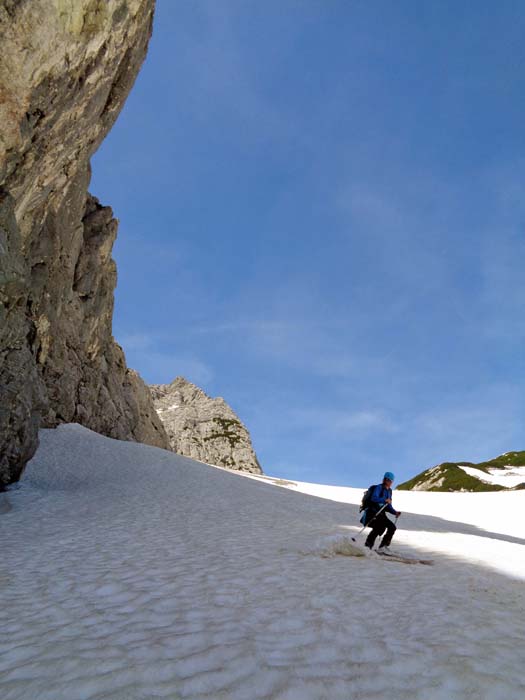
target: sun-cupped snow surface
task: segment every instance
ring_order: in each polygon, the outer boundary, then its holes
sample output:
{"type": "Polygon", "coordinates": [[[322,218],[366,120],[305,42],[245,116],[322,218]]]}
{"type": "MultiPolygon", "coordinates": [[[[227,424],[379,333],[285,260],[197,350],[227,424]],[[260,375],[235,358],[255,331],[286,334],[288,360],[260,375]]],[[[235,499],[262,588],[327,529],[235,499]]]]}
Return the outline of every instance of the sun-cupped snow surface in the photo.
{"type": "Polygon", "coordinates": [[[525,482],[525,466],[519,467],[508,466],[503,468],[489,468],[488,472],[471,467],[460,465],[458,466],[469,475],[474,477],[483,482],[500,485],[511,488],[525,482]]]}
{"type": "MultiPolygon", "coordinates": [[[[334,551],[359,552],[349,537],[360,539],[357,506],[313,497],[198,463],[156,448],[110,440],[75,425],[42,432],[40,448],[27,469],[20,488],[0,498],[1,559],[0,580],[0,697],[4,700],[149,700],[159,698],[314,700],[442,700],[475,698],[479,700],[522,700],[525,696],[523,665],[525,602],[523,568],[506,574],[470,552],[495,543],[512,558],[523,558],[524,531],[492,527],[490,500],[485,498],[483,526],[461,521],[461,500],[449,516],[445,504],[436,515],[404,512],[395,537],[402,552],[434,557],[434,566],[409,566],[377,557],[335,556],[334,551]],[[462,558],[452,545],[457,540],[465,550],[462,558]],[[421,533],[431,536],[424,551],[421,533]]],[[[523,492],[451,496],[513,496],[512,506],[524,510],[523,492]]],[[[430,501],[419,496],[448,494],[405,494],[413,496],[412,509],[424,511],[430,501]]]]}

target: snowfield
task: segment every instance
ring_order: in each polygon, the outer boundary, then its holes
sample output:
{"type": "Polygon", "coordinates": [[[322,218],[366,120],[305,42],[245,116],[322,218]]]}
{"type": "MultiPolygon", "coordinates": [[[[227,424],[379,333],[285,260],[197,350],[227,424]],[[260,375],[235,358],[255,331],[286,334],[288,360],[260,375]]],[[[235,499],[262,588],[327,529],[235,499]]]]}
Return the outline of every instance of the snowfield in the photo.
{"type": "MultiPolygon", "coordinates": [[[[525,580],[525,552],[522,547],[525,543],[525,491],[509,492],[449,493],[393,491],[393,506],[403,514],[391,548],[401,551],[400,543],[407,543],[412,554],[423,554],[431,550],[463,560],[481,563],[486,567],[525,580]],[[408,527],[407,513],[422,514],[436,517],[430,529],[422,525],[418,531],[408,527]]],[[[271,482],[289,489],[339,502],[360,505],[364,489],[315,484],[311,483],[286,481],[264,476],[245,474],[249,478],[271,482]]]]}
{"type": "Polygon", "coordinates": [[[474,477],[485,483],[496,484],[511,488],[525,482],[525,466],[518,467],[509,466],[502,469],[490,468],[488,474],[481,470],[471,467],[459,465],[462,470],[469,475],[474,477]]]}
{"type": "Polygon", "coordinates": [[[401,552],[434,558],[434,566],[407,565],[378,558],[334,555],[334,551],[358,552],[350,538],[359,538],[358,506],[363,490],[298,484],[287,488],[201,464],[153,447],[110,440],[73,424],[41,433],[41,447],[27,469],[20,487],[0,496],[1,561],[0,566],[0,698],[4,700],[139,700],[193,698],[217,700],[402,700],[523,700],[525,696],[525,534],[524,530],[525,492],[464,494],[394,493],[394,506],[403,511],[393,545],[401,552]],[[320,498],[296,491],[314,489],[320,498]]]}

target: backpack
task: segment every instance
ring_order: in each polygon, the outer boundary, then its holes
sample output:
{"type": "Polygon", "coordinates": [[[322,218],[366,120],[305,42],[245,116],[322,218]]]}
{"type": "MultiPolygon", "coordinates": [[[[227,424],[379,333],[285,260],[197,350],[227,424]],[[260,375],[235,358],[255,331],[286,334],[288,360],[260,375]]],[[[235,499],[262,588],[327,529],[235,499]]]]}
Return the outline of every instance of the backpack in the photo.
{"type": "Polygon", "coordinates": [[[371,485],[363,494],[362,500],[360,505],[359,512],[365,511],[369,507],[371,502],[371,498],[373,491],[376,487],[376,485],[371,485]]]}

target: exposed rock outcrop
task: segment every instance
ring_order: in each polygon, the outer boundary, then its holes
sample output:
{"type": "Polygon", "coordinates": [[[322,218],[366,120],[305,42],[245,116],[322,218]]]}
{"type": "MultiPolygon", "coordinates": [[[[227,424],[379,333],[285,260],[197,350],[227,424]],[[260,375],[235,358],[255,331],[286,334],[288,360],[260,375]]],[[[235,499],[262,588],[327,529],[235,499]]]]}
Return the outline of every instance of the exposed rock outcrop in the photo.
{"type": "Polygon", "coordinates": [[[112,337],[113,294],[117,272],[110,254],[118,226],[110,208],[101,206],[87,191],[90,176],[89,159],[115,121],[144,58],[152,26],[154,0],[8,0],[0,4],[0,278],[0,485],[16,480],[36,448],[38,426],[51,427],[63,422],[76,422],[114,438],[137,440],[168,448],[167,437],[153,407],[151,396],[137,374],[127,369],[123,353],[112,337]]]}
{"type": "Polygon", "coordinates": [[[222,398],[210,398],[199,388],[182,377],[177,377],[171,384],[150,386],[156,409],[164,424],[173,452],[214,465],[260,474],[262,470],[251,443],[249,432],[235,413],[222,398]]]}

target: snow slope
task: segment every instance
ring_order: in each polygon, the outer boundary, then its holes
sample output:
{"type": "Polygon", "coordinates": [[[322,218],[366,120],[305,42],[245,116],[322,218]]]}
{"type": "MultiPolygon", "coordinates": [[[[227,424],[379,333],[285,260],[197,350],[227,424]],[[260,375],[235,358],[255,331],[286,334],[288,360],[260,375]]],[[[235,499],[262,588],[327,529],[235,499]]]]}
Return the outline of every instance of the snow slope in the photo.
{"type": "Polygon", "coordinates": [[[0,498],[1,561],[0,568],[0,697],[4,700],[150,700],[154,698],[317,700],[439,700],[475,698],[479,700],[521,700],[525,697],[524,658],[525,580],[523,525],[519,531],[492,523],[491,501],[484,500],[485,521],[476,525],[460,522],[458,514],[468,512],[467,497],[508,497],[507,510],[525,507],[524,493],[460,494],[450,521],[438,506],[439,518],[414,512],[432,513],[427,496],[442,497],[449,494],[404,493],[407,503],[396,538],[401,550],[433,554],[435,566],[408,566],[374,557],[328,556],[358,530],[357,507],[294,492],[235,473],[209,467],[156,448],[110,440],[75,425],[43,432],[41,446],[27,470],[20,488],[0,498]],[[490,558],[493,545],[521,563],[506,569],[490,558]]]}
{"type": "MultiPolygon", "coordinates": [[[[396,549],[402,551],[401,543],[409,544],[414,554],[432,550],[467,561],[482,563],[486,567],[525,580],[525,553],[522,546],[525,542],[525,491],[507,492],[451,493],[393,490],[393,506],[402,513],[395,541],[396,549]],[[406,514],[419,514],[435,517],[431,527],[421,526],[419,519],[414,522],[406,514]]],[[[358,506],[361,502],[364,489],[326,485],[304,482],[284,481],[265,476],[245,475],[255,479],[268,481],[292,490],[326,499],[358,506]]]]}

